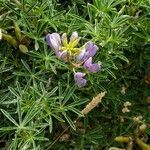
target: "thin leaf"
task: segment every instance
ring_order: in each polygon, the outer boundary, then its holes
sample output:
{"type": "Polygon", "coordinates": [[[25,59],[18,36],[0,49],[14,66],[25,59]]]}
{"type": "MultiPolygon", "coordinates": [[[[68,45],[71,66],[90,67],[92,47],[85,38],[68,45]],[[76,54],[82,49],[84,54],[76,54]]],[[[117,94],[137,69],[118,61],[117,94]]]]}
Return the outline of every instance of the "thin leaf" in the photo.
{"type": "Polygon", "coordinates": [[[21,60],[21,61],[25,67],[28,71],[30,73],[32,73],[28,64],[23,60],[21,60]]]}
{"type": "Polygon", "coordinates": [[[57,91],[58,87],[56,85],[56,87],[52,89],[53,90],[46,95],[48,97],[50,97],[57,91]]]}
{"type": "Polygon", "coordinates": [[[35,104],[34,103],[31,107],[31,108],[26,115],[22,122],[22,123],[24,126],[32,120],[41,110],[36,108],[35,104]]]}
{"type": "Polygon", "coordinates": [[[77,109],[73,107],[68,107],[70,108],[66,108],[72,111],[78,115],[79,117],[83,117],[83,114],[77,109]]]}
{"type": "Polygon", "coordinates": [[[11,116],[8,112],[2,109],[0,109],[5,116],[16,126],[18,126],[18,124],[11,116]]]}
{"type": "Polygon", "coordinates": [[[21,97],[20,96],[12,87],[8,87],[8,88],[13,95],[17,97],[21,97]]]}
{"type": "Polygon", "coordinates": [[[73,122],[65,112],[63,112],[63,114],[65,118],[73,130],[76,130],[76,127],[74,123],[73,122]]]}
{"type": "Polygon", "coordinates": [[[0,131],[8,131],[17,130],[17,127],[2,127],[1,129],[0,127],[0,131]]]}
{"type": "Polygon", "coordinates": [[[66,89],[65,93],[64,91],[65,97],[64,95],[63,105],[65,105],[70,98],[74,92],[76,88],[75,84],[74,86],[71,87],[66,89]]]}

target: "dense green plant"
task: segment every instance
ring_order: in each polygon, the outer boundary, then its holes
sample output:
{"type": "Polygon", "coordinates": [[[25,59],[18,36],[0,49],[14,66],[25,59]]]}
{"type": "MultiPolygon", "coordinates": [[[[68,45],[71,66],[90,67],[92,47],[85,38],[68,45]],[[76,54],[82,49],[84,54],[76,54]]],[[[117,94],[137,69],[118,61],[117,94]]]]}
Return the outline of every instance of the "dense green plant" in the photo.
{"type": "MultiPolygon", "coordinates": [[[[0,0],[0,83],[0,115],[1,119],[0,126],[0,138],[1,148],[7,147],[11,150],[34,149],[32,150],[53,149],[108,149],[113,146],[118,146],[118,143],[114,141],[114,138],[120,135],[129,136],[137,125],[132,118],[141,115],[143,116],[143,123],[147,125],[147,130],[145,130],[143,137],[147,137],[146,142],[148,143],[150,116],[149,105],[150,63],[150,4],[149,0],[70,0],[66,1],[58,0],[45,0],[41,1],[29,0],[11,0],[13,1],[0,0]],[[70,36],[73,31],[77,31],[81,39],[81,45],[90,40],[96,43],[99,48],[94,60],[102,63],[102,70],[97,73],[87,73],[88,82],[86,86],[82,88],[78,88],[73,81],[73,74],[67,63],[57,58],[45,40],[45,36],[49,33],[58,32],[59,34],[66,33],[70,36]],[[89,101],[102,91],[108,91],[101,105],[83,118],[81,111],[89,101]],[[130,112],[126,113],[122,113],[123,105],[126,101],[131,101],[130,112]],[[64,134],[68,138],[59,137],[64,130],[66,130],[64,134]]],[[[133,147],[136,149],[137,145],[133,147]]]]}

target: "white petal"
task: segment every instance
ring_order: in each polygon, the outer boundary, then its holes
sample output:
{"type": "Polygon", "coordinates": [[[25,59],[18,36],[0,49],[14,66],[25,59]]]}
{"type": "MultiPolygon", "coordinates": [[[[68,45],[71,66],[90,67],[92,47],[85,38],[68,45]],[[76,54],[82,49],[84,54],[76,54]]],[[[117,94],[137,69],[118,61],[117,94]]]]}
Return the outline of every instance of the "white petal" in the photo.
{"type": "Polygon", "coordinates": [[[71,42],[79,38],[78,35],[79,34],[75,31],[76,32],[73,32],[70,38],[70,42],[71,42]]]}
{"type": "Polygon", "coordinates": [[[67,46],[68,42],[66,33],[63,33],[62,38],[62,42],[64,46],[67,46]]]}

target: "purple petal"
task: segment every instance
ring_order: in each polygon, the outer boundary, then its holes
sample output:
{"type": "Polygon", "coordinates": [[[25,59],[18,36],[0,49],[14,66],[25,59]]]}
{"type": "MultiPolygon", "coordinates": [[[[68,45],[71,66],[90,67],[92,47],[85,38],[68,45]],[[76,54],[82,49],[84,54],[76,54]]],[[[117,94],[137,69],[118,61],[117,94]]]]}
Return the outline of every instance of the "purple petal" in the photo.
{"type": "Polygon", "coordinates": [[[82,87],[86,85],[87,82],[86,79],[80,78],[76,80],[75,81],[78,86],[78,87],[82,87]]]}
{"type": "Polygon", "coordinates": [[[48,44],[54,51],[57,56],[59,52],[59,48],[61,45],[60,35],[57,33],[51,33],[53,34],[48,34],[46,37],[46,39],[48,43],[48,44]]]}
{"type": "Polygon", "coordinates": [[[92,42],[88,42],[85,46],[87,53],[87,57],[93,57],[96,53],[98,49],[98,47],[92,42]]]}
{"type": "Polygon", "coordinates": [[[57,33],[53,33],[51,34],[52,38],[54,38],[60,46],[61,43],[61,39],[59,34],[57,33]]]}
{"type": "Polygon", "coordinates": [[[83,66],[85,69],[89,69],[87,68],[91,67],[92,63],[92,57],[90,57],[90,58],[86,60],[83,66]]]}
{"type": "Polygon", "coordinates": [[[85,76],[85,73],[80,72],[76,72],[75,74],[74,72],[74,78],[76,79],[81,78],[85,76]]]}
{"type": "Polygon", "coordinates": [[[85,75],[85,73],[80,72],[76,72],[74,75],[74,77],[75,81],[78,86],[78,87],[82,87],[85,86],[87,81],[85,81],[87,80],[83,78],[85,75]]]}
{"type": "Polygon", "coordinates": [[[79,61],[83,61],[82,62],[85,60],[86,56],[86,50],[87,49],[83,48],[80,53],[77,57],[78,62],[79,61]]]}
{"type": "Polygon", "coordinates": [[[64,59],[67,57],[67,51],[62,51],[64,52],[59,52],[59,56],[57,57],[64,59]]]}
{"type": "Polygon", "coordinates": [[[101,68],[100,64],[97,63],[93,64],[92,63],[92,57],[91,57],[84,63],[83,67],[89,71],[94,73],[98,72],[101,68]]]}
{"type": "Polygon", "coordinates": [[[93,57],[96,53],[98,49],[98,47],[92,42],[87,42],[85,45],[85,46],[82,50],[80,54],[77,56],[77,60],[83,62],[84,62],[91,57],[93,57]]]}
{"type": "Polygon", "coordinates": [[[88,69],[88,71],[95,73],[99,71],[101,68],[100,64],[95,63],[97,64],[92,64],[88,69]]]}

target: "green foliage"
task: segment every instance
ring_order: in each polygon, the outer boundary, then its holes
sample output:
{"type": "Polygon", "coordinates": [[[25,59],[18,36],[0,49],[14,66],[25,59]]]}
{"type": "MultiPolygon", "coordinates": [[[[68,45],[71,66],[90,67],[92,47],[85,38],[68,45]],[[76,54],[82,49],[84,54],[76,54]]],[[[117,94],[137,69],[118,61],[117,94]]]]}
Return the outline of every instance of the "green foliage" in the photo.
{"type": "MultiPolygon", "coordinates": [[[[130,135],[137,125],[132,118],[141,115],[143,116],[143,122],[149,129],[150,117],[149,105],[150,63],[150,0],[144,0],[70,0],[66,1],[58,0],[44,0],[40,1],[32,0],[11,0],[13,1],[0,0],[0,33],[2,37],[0,44],[0,115],[1,119],[0,126],[0,137],[4,144],[0,148],[8,147],[9,150],[20,150],[25,149],[42,150],[50,148],[55,149],[107,149],[118,144],[114,142],[114,138],[120,135],[130,135]],[[99,49],[94,60],[102,63],[102,70],[95,74],[87,74],[88,82],[86,88],[77,88],[74,82],[72,73],[68,65],[56,57],[45,41],[46,34],[55,32],[71,34],[73,31],[77,31],[81,37],[81,45],[90,40],[94,42],[98,45],[99,49]],[[101,105],[83,118],[81,111],[92,98],[104,90],[108,92],[101,105]],[[122,112],[124,102],[131,101],[130,113],[125,113],[122,112]],[[65,131],[64,135],[70,136],[64,139],[60,136],[63,131],[65,131]],[[80,122],[80,126],[76,125],[80,122]]],[[[150,133],[147,129],[143,135],[148,140],[150,133]]]]}

